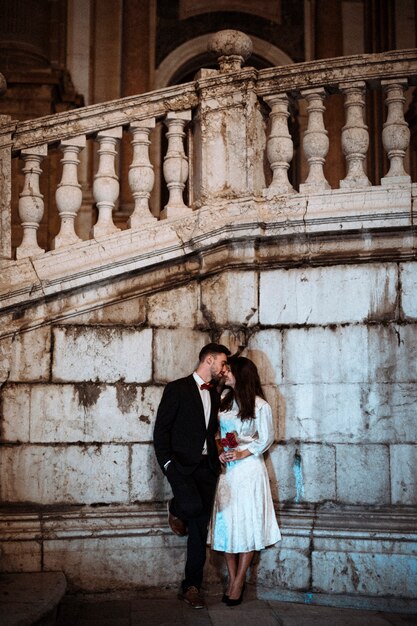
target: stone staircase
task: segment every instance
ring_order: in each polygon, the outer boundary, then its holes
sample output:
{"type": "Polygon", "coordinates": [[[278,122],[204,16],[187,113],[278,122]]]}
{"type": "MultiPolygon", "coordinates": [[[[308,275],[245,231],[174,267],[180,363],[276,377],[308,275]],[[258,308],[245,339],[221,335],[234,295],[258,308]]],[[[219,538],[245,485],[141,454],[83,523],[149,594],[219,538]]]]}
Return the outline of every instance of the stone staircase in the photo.
{"type": "MultiPolygon", "coordinates": [[[[223,59],[218,70],[202,70],[194,82],[22,123],[0,117],[0,387],[2,447],[0,497],[5,507],[0,525],[3,570],[63,570],[70,586],[95,591],[134,586],[170,584],[181,575],[184,545],[167,530],[164,504],[170,493],[156,464],[152,447],[152,425],[164,383],[190,371],[201,345],[214,338],[234,350],[244,345],[259,367],[277,418],[277,444],[267,461],[284,539],[280,547],[262,554],[257,577],[272,589],[334,597],[350,595],[360,602],[414,602],[417,595],[415,569],[417,502],[415,491],[416,433],[417,258],[415,144],[403,111],[417,80],[416,50],[365,55],[258,70],[239,67],[246,52],[243,43],[232,59],[223,59]],[[346,162],[346,177],[331,189],[323,168],[329,145],[323,107],[334,94],[343,97],[347,120],[338,139],[346,162]],[[387,173],[371,185],[364,170],[371,131],[364,122],[367,100],[376,92],[388,111],[380,137],[387,173]],[[129,182],[135,205],[124,230],[115,225],[119,188],[116,166],[120,140],[133,143],[129,182]],[[85,237],[73,226],[83,205],[85,154],[97,143],[92,190],[98,218],[85,237]],[[156,169],[165,180],[168,201],[158,216],[149,209],[156,169]],[[41,190],[59,150],[62,154],[62,178],[55,188],[55,203],[41,190]],[[61,226],[53,242],[41,236],[46,202],[61,226]],[[155,168],[148,153],[164,146],[153,133],[167,127],[167,151],[155,168]],[[12,222],[18,203],[21,240],[14,251],[12,222]],[[301,138],[293,135],[294,125],[287,123],[297,102],[301,138]],[[289,176],[294,154],[304,162],[296,182],[289,176]],[[22,175],[16,176],[19,158],[23,163],[22,175]]],[[[22,610],[30,603],[19,582],[37,574],[4,574],[4,620],[11,596],[22,610]]],[[[66,585],[63,578],[40,587],[45,601],[35,619],[52,611],[66,585]]]]}

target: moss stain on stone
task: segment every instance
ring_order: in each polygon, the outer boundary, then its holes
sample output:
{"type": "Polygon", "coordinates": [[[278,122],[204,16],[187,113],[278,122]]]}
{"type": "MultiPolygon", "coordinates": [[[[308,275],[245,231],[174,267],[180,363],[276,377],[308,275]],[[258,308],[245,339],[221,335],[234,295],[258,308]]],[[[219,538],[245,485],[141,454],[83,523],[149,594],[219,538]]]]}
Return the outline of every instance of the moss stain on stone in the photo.
{"type": "Polygon", "coordinates": [[[132,408],[136,400],[137,396],[137,384],[127,384],[123,382],[117,382],[115,386],[116,386],[116,391],[117,403],[120,410],[124,414],[129,412],[132,408]]]}
{"type": "Polygon", "coordinates": [[[102,389],[101,385],[96,383],[86,382],[84,383],[80,383],[75,385],[75,389],[78,396],[78,400],[79,404],[85,408],[89,408],[95,405],[101,393],[102,389]]]}

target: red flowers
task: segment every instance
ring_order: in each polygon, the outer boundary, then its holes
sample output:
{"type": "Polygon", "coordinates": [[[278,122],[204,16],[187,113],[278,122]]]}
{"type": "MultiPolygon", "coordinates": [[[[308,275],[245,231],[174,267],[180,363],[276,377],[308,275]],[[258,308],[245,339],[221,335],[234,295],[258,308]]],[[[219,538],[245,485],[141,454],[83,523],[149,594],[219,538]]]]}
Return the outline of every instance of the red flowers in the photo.
{"type": "Polygon", "coordinates": [[[225,448],[236,448],[238,445],[235,434],[234,432],[227,432],[225,438],[221,438],[221,445],[225,448]]]}

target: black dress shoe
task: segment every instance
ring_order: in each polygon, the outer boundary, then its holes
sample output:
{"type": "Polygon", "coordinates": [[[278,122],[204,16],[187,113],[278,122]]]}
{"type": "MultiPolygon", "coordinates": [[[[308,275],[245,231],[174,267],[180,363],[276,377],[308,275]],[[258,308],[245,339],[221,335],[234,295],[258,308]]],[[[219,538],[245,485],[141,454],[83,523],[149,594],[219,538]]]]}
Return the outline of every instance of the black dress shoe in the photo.
{"type": "Polygon", "coordinates": [[[225,593],[224,593],[221,600],[222,603],[227,603],[228,599],[229,601],[229,596],[225,593]]]}
{"type": "Polygon", "coordinates": [[[227,597],[226,604],[228,606],[236,606],[241,604],[242,602],[245,589],[245,584],[244,584],[240,595],[238,599],[232,599],[229,597],[227,597]]]}

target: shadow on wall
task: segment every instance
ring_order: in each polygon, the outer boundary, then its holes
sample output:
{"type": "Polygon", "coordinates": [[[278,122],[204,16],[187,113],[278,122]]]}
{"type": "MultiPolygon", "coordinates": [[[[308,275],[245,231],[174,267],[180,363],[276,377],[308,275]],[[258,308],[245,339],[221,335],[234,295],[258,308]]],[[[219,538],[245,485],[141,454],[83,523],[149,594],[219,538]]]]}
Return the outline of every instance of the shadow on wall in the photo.
{"type": "Polygon", "coordinates": [[[282,376],[281,372],[276,370],[269,357],[264,351],[256,349],[247,349],[246,353],[247,357],[254,361],[258,369],[262,385],[266,399],[271,406],[273,415],[275,436],[273,444],[264,456],[270,480],[272,496],[275,503],[280,502],[279,493],[279,478],[277,475],[277,469],[271,461],[271,454],[276,449],[280,442],[285,441],[286,429],[286,405],[284,396],[280,393],[277,381],[281,380],[282,376]]]}

